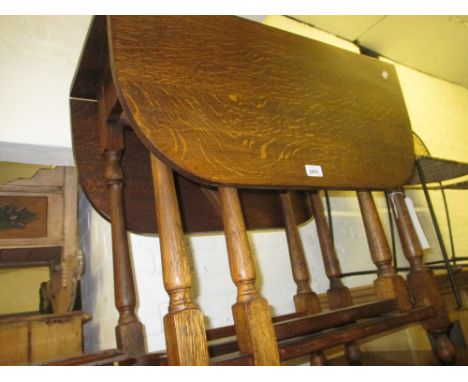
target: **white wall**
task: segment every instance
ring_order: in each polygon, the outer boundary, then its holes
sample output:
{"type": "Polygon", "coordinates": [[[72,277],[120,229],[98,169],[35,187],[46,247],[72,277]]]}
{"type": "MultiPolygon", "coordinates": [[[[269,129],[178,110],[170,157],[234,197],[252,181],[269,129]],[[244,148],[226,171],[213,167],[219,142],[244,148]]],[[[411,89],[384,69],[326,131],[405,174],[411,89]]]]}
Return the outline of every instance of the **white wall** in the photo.
{"type": "Polygon", "coordinates": [[[12,142],[22,144],[67,147],[71,147],[68,98],[71,83],[91,17],[87,16],[0,16],[0,23],[0,142],[12,142]]]}

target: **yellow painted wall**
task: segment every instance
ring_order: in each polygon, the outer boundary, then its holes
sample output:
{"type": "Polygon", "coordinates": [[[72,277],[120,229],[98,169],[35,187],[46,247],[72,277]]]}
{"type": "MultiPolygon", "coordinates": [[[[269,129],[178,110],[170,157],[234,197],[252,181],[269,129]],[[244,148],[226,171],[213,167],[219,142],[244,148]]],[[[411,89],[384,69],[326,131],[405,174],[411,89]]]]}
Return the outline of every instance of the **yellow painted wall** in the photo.
{"type": "Polygon", "coordinates": [[[3,293],[0,293],[0,315],[5,314],[26,312],[39,310],[39,290],[41,282],[50,280],[49,267],[32,267],[30,268],[22,268],[0,269],[0,289],[3,293]]]}
{"type": "Polygon", "coordinates": [[[45,168],[53,168],[56,166],[41,165],[25,164],[21,163],[5,162],[0,162],[0,186],[19,179],[28,179],[35,175],[40,169],[45,168]]]}

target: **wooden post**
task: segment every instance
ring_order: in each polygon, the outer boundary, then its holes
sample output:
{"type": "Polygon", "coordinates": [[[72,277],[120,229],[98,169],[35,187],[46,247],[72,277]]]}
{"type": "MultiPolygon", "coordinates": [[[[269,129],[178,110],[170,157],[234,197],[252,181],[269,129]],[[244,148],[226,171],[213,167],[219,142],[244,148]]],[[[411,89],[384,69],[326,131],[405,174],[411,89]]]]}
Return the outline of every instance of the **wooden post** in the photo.
{"type": "Polygon", "coordinates": [[[222,212],[227,245],[231,277],[237,288],[237,301],[232,308],[238,343],[241,352],[249,353],[253,355],[255,365],[280,365],[280,360],[275,333],[267,301],[259,296],[255,286],[256,273],[252,255],[250,248],[237,190],[231,187],[219,187],[222,206],[222,212]]]}
{"type": "Polygon", "coordinates": [[[110,198],[110,212],[112,236],[113,263],[114,271],[114,283],[115,303],[119,313],[119,320],[116,329],[116,333],[117,347],[122,350],[130,354],[139,354],[145,351],[143,327],[135,313],[136,297],[133,275],[126,229],[123,199],[123,174],[120,162],[123,147],[115,149],[107,149],[104,154],[106,161],[105,176],[110,198]]]}
{"type": "Polygon", "coordinates": [[[193,303],[190,296],[191,278],[186,252],[184,237],[172,171],[168,166],[152,154],[151,160],[158,228],[159,232],[164,286],[169,295],[169,312],[164,318],[164,324],[169,365],[208,365],[209,359],[204,322],[202,313],[193,303]]]}
{"type": "Polygon", "coordinates": [[[77,211],[77,194],[78,186],[76,170],[74,167],[63,167],[64,178],[63,189],[63,236],[64,244],[62,254],[62,260],[59,272],[53,272],[54,274],[51,278],[50,286],[51,290],[53,311],[55,313],[64,313],[72,311],[76,296],[77,288],[77,284],[80,277],[77,273],[79,270],[79,254],[78,233],[77,224],[78,220],[77,211]]]}
{"type": "Polygon", "coordinates": [[[101,152],[106,161],[104,175],[109,193],[113,259],[114,283],[115,303],[119,313],[119,320],[116,329],[117,348],[131,354],[139,354],[145,351],[143,327],[135,313],[136,295],[126,227],[123,192],[124,176],[121,164],[121,157],[125,147],[123,131],[124,127],[119,123],[121,110],[112,82],[101,84],[98,100],[98,128],[101,152]]]}
{"type": "Polygon", "coordinates": [[[434,350],[439,360],[449,365],[455,361],[455,350],[453,345],[448,338],[447,334],[450,322],[441,291],[432,271],[426,266],[423,260],[423,251],[411,220],[407,206],[405,202],[405,197],[401,189],[396,189],[389,193],[388,196],[392,203],[393,215],[395,219],[404,254],[410,265],[410,271],[407,277],[409,289],[417,306],[433,305],[436,309],[436,316],[422,322],[423,326],[433,335],[435,344],[434,350]]]}
{"type": "Polygon", "coordinates": [[[311,289],[309,285],[310,278],[302,244],[297,226],[291,199],[291,192],[287,191],[280,194],[285,224],[291,265],[293,278],[297,286],[297,292],[294,298],[295,307],[297,312],[306,312],[310,314],[321,312],[320,303],[318,297],[311,289]]]}
{"type": "MultiPolygon", "coordinates": [[[[328,224],[325,217],[322,201],[318,191],[309,192],[309,199],[316,225],[324,265],[326,274],[330,282],[330,287],[327,291],[327,296],[331,310],[347,307],[353,304],[351,294],[349,290],[343,283],[341,279],[341,271],[339,261],[334,246],[332,242],[328,224]]],[[[348,360],[352,363],[357,363],[360,359],[361,353],[358,346],[353,341],[345,345],[345,352],[348,360]]]]}
{"type": "MultiPolygon", "coordinates": [[[[297,286],[297,292],[294,298],[295,308],[297,312],[307,312],[307,314],[313,314],[321,311],[320,303],[317,295],[311,289],[309,284],[310,280],[310,276],[308,270],[302,243],[294,214],[291,196],[291,191],[285,191],[280,194],[285,224],[292,272],[294,280],[297,286]]],[[[324,365],[328,362],[322,352],[318,352],[311,355],[311,364],[316,365],[324,365]]]]}
{"type": "Polygon", "coordinates": [[[392,265],[392,259],[389,247],[385,235],[372,195],[370,191],[358,191],[357,194],[362,215],[371,257],[377,268],[378,276],[374,282],[374,286],[378,297],[383,299],[388,298],[396,299],[400,311],[408,311],[412,307],[405,281],[401,276],[397,275],[392,265]]]}
{"type": "Polygon", "coordinates": [[[312,210],[316,225],[320,245],[326,274],[330,282],[330,288],[327,293],[331,310],[332,309],[337,309],[352,305],[351,295],[349,290],[342,282],[341,277],[341,271],[339,261],[336,254],[334,246],[331,240],[327,221],[326,220],[321,199],[319,194],[317,191],[309,192],[309,196],[312,210]]]}

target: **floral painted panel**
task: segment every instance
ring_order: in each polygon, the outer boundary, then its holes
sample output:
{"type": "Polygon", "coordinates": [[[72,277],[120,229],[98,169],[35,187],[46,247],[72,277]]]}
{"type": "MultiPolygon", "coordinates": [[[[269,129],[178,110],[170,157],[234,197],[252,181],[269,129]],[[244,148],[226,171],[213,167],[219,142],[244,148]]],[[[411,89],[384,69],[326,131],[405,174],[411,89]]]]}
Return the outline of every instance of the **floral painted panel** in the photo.
{"type": "Polygon", "coordinates": [[[38,238],[47,236],[47,197],[0,196],[0,239],[21,238],[38,238]]]}

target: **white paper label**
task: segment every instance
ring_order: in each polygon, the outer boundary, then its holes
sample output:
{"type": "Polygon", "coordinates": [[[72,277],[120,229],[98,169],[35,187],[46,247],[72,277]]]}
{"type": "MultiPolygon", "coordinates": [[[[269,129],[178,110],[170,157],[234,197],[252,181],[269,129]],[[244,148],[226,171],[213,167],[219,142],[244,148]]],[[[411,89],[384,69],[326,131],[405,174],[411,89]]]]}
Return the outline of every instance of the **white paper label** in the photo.
{"type": "Polygon", "coordinates": [[[308,177],[323,177],[323,174],[321,166],[317,165],[305,165],[305,169],[308,177]]]}
{"type": "Polygon", "coordinates": [[[429,243],[425,235],[423,230],[416,213],[413,202],[412,201],[409,197],[405,197],[405,200],[409,213],[411,219],[417,235],[420,243],[423,250],[429,249],[430,247],[429,243]]]}

